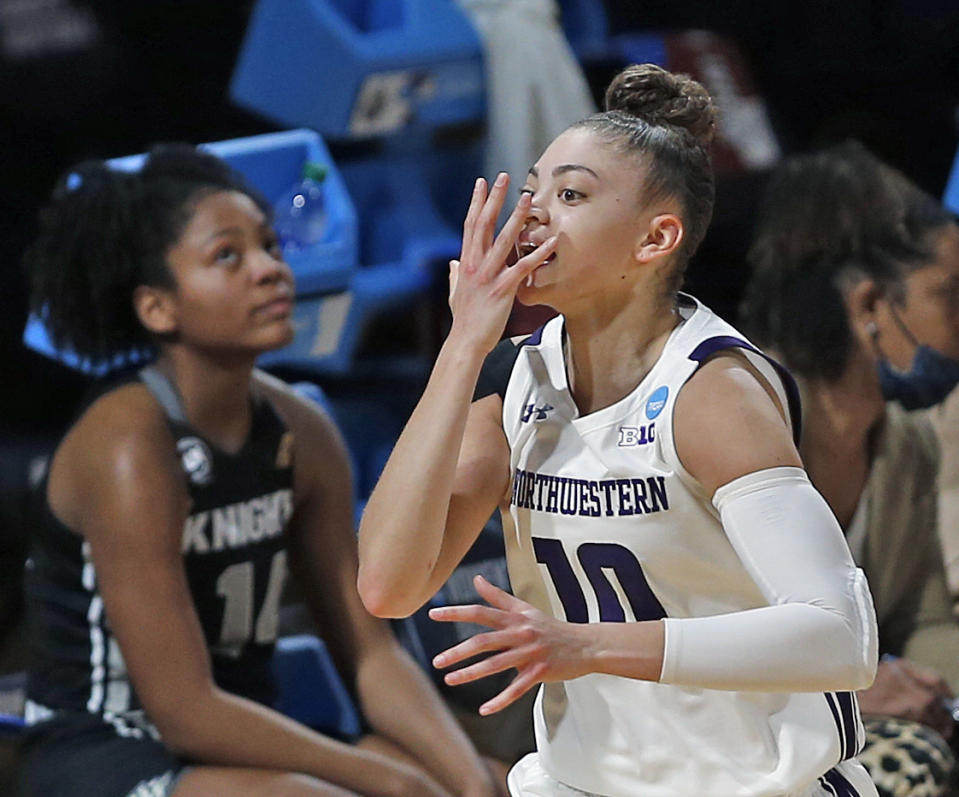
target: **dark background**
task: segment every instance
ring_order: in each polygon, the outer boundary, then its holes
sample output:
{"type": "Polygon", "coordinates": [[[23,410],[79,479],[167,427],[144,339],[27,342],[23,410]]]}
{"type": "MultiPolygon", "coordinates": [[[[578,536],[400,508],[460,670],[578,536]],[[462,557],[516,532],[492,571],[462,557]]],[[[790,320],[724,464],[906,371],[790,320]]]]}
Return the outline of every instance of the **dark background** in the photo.
{"type": "MultiPolygon", "coordinates": [[[[80,159],[139,153],[157,140],[213,141],[274,130],[271,124],[231,105],[226,90],[253,1],[199,0],[0,0],[0,239],[3,245],[0,321],[0,556],[16,563],[24,537],[23,488],[30,459],[71,415],[84,384],[80,377],[25,350],[19,342],[26,314],[26,290],[18,258],[34,231],[36,213],[60,172],[80,159]]],[[[743,0],[689,0],[655,4],[634,0],[606,0],[613,31],[700,28],[721,33],[738,46],[765,101],[781,147],[786,154],[855,136],[937,196],[942,192],[956,150],[959,91],[959,5],[945,0],[868,2],[862,0],[754,3],[743,0]]],[[[691,290],[722,313],[733,314],[746,273],[743,261],[754,211],[766,174],[752,174],[719,182],[715,224],[688,275],[691,290]]],[[[0,560],[0,644],[18,610],[15,599],[3,600],[3,585],[11,585],[0,560]]],[[[587,74],[597,96],[616,67],[592,63],[587,74]]]]}

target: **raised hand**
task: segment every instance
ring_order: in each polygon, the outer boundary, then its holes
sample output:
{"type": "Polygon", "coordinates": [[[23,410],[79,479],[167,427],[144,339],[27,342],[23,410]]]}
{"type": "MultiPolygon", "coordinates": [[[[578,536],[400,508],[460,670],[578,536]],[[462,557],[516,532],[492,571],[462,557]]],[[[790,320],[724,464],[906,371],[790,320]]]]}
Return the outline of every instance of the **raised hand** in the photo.
{"type": "Polygon", "coordinates": [[[487,350],[492,349],[502,334],[518,288],[534,269],[545,261],[554,250],[556,241],[553,237],[533,251],[509,264],[520,232],[527,221],[531,200],[529,194],[522,194],[516,206],[499,233],[495,235],[495,226],[507,193],[510,178],[502,172],[487,193],[487,183],[482,177],[476,181],[464,225],[460,258],[450,262],[450,289],[449,302],[453,317],[451,335],[466,335],[481,342],[487,350]]]}
{"type": "Polygon", "coordinates": [[[428,615],[434,620],[446,622],[468,622],[493,628],[464,641],[434,657],[433,664],[438,668],[449,667],[481,653],[499,652],[471,665],[447,674],[444,680],[451,685],[467,683],[512,668],[517,669],[518,675],[505,689],[480,707],[480,714],[487,715],[502,710],[539,683],[568,680],[590,672],[585,654],[588,650],[588,625],[560,621],[491,584],[478,574],[474,579],[476,590],[490,605],[449,606],[431,609],[428,615]]]}

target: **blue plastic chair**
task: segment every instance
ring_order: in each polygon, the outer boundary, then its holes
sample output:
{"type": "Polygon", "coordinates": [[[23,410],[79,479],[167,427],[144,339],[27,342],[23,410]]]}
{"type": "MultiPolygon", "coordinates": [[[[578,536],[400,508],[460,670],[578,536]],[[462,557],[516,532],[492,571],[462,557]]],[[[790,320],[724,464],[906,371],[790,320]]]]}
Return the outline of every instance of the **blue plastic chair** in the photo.
{"type": "Polygon", "coordinates": [[[274,709],[316,730],[343,738],[353,738],[361,733],[360,716],[348,691],[335,667],[323,641],[310,633],[278,638],[272,664],[279,691],[274,709]]]}
{"type": "Polygon", "coordinates": [[[485,108],[483,64],[480,40],[466,17],[452,0],[259,0],[253,10],[229,89],[235,102],[284,126],[308,126],[330,139],[363,138],[399,132],[421,131],[480,118],[485,108]]]}
{"type": "MultiPolygon", "coordinates": [[[[478,172],[480,157],[472,140],[453,147],[455,153],[441,153],[432,133],[452,125],[480,125],[485,115],[485,81],[481,43],[468,18],[452,0],[258,0],[233,75],[230,94],[237,103],[282,125],[304,125],[320,131],[329,141],[375,140],[376,154],[361,153],[337,159],[359,215],[361,224],[359,265],[347,292],[337,296],[318,296],[305,311],[319,319],[325,333],[315,338],[311,351],[296,352],[298,363],[321,373],[345,374],[355,367],[363,334],[372,321],[393,312],[409,312],[415,299],[427,296],[438,278],[446,274],[446,262],[459,253],[461,220],[469,201],[469,189],[461,190],[478,172]],[[443,212],[455,204],[454,222],[443,212]],[[445,173],[436,180],[438,163],[445,173]]],[[[280,362],[292,352],[272,354],[265,362],[280,362]]]]}

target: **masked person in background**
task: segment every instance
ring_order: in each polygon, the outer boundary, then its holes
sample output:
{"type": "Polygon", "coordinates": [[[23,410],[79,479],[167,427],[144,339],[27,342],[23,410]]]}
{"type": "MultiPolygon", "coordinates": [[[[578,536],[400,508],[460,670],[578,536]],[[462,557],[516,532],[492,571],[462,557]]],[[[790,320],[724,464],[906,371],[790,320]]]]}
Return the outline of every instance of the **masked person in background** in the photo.
{"type": "Polygon", "coordinates": [[[883,794],[943,794],[954,759],[947,743],[954,731],[948,703],[959,684],[959,628],[952,616],[938,533],[936,479],[938,452],[933,432],[924,419],[904,411],[941,400],[954,381],[959,342],[959,230],[938,202],[854,142],[816,153],[789,159],[775,172],[760,212],[749,256],[753,271],[746,293],[742,323],[753,339],[778,355],[797,377],[803,397],[804,421],[800,452],[813,482],[835,512],[858,564],[866,571],[876,606],[882,657],[874,686],[858,693],[867,731],[867,746],[861,757],[883,794]]]}

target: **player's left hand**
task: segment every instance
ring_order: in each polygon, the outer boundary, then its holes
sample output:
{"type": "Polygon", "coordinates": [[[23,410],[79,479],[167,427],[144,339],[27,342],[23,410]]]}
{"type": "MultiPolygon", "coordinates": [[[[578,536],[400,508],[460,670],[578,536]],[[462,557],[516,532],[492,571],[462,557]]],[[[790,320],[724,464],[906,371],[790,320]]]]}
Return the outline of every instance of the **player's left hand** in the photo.
{"type": "Polygon", "coordinates": [[[431,609],[429,615],[433,620],[445,622],[470,622],[494,629],[478,634],[435,656],[432,663],[438,668],[446,668],[483,653],[499,652],[461,669],[447,673],[444,679],[450,685],[464,684],[514,667],[518,674],[504,690],[481,706],[478,713],[486,715],[502,710],[539,683],[574,679],[589,672],[585,653],[588,647],[586,624],[574,624],[558,620],[491,584],[478,574],[473,582],[479,594],[489,605],[450,606],[431,609]]]}

